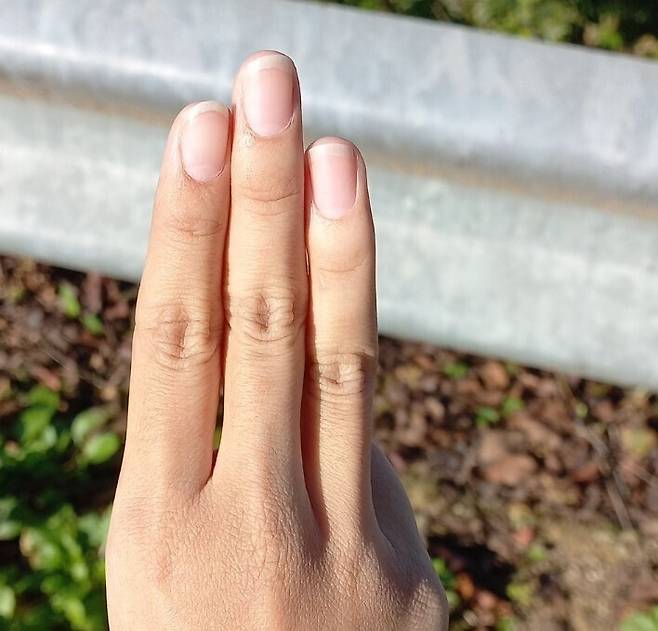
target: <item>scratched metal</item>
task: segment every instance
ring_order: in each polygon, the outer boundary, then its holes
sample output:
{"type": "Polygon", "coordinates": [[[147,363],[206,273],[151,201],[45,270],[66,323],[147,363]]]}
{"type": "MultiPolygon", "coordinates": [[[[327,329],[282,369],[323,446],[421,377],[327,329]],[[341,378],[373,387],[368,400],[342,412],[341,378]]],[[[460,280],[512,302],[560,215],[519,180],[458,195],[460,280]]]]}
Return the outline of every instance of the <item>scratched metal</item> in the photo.
{"type": "Polygon", "coordinates": [[[0,0],[0,251],[23,254],[77,269],[96,269],[126,279],[140,276],[154,186],[168,121],[185,102],[209,98],[229,99],[233,74],[246,54],[260,48],[277,48],[291,55],[298,65],[303,89],[305,123],[309,140],[327,132],[355,139],[367,156],[378,233],[380,322],[382,331],[613,381],[658,388],[658,109],[658,65],[624,56],[528,42],[434,23],[308,3],[261,0],[214,1],[144,0],[73,2],[0,0]]]}

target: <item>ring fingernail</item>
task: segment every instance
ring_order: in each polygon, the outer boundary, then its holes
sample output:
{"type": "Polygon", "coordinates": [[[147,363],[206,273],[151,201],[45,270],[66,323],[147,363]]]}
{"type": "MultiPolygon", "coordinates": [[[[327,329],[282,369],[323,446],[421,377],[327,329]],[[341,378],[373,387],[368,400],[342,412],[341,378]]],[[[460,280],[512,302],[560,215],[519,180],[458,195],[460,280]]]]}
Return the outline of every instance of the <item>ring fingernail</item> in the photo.
{"type": "Polygon", "coordinates": [[[196,104],[190,111],[181,133],[180,146],[182,164],[184,169],[191,178],[202,183],[209,182],[221,173],[225,165],[228,136],[228,110],[224,106],[211,101],[196,104]]]}
{"type": "Polygon", "coordinates": [[[351,144],[338,140],[321,141],[310,148],[308,153],[309,159],[311,182],[314,204],[321,215],[329,219],[338,219],[344,216],[354,205],[356,197],[357,173],[357,161],[355,152],[351,144]]]}

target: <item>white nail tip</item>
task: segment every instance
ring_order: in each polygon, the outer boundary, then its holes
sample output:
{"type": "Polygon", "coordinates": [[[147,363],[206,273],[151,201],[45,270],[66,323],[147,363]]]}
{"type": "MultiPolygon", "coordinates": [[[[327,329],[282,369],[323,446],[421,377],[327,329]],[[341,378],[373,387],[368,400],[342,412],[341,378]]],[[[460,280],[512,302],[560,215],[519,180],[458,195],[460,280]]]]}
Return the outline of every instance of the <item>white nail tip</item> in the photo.
{"type": "Polygon", "coordinates": [[[293,72],[294,67],[290,59],[284,55],[274,52],[257,56],[247,61],[246,68],[249,72],[257,72],[265,69],[276,68],[290,72],[293,72]]]}

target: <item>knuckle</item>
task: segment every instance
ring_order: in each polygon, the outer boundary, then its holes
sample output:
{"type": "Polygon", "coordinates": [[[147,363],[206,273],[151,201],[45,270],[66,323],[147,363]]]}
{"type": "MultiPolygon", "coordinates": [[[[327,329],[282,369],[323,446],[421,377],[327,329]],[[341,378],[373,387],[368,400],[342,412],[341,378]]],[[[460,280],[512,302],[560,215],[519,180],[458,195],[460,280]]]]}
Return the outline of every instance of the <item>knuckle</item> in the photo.
{"type": "Polygon", "coordinates": [[[136,319],[135,328],[135,335],[145,342],[152,354],[154,361],[162,368],[176,371],[205,364],[213,360],[218,352],[221,329],[219,319],[213,316],[209,306],[188,304],[182,302],[167,304],[143,310],[136,319]]]}
{"type": "Polygon", "coordinates": [[[240,183],[234,183],[234,197],[252,213],[259,215],[271,216],[285,212],[292,208],[296,209],[303,204],[303,191],[299,185],[299,178],[296,173],[294,176],[265,178],[253,177],[246,178],[240,183]]]}
{"type": "Polygon", "coordinates": [[[374,378],[376,367],[376,362],[374,354],[359,352],[346,352],[342,353],[317,353],[309,363],[307,377],[313,386],[312,390],[320,398],[337,401],[362,398],[370,393],[374,385],[374,378]]]}
{"type": "Polygon", "coordinates": [[[199,241],[217,236],[223,231],[223,224],[216,220],[204,218],[189,218],[185,219],[179,218],[171,218],[167,227],[173,242],[187,245],[195,243],[199,241]]]}
{"type": "Polygon", "coordinates": [[[214,238],[222,234],[225,227],[225,221],[218,217],[216,212],[211,213],[204,209],[217,206],[215,202],[204,198],[204,193],[199,193],[194,205],[187,205],[179,202],[173,204],[175,210],[167,213],[162,221],[162,228],[172,243],[185,245],[194,244],[200,241],[214,238]]]}
{"type": "Polygon", "coordinates": [[[321,283],[325,283],[334,279],[344,280],[345,277],[353,276],[362,270],[369,263],[373,260],[372,252],[365,247],[361,247],[346,253],[336,253],[338,252],[327,253],[315,263],[313,271],[320,276],[321,283]]]}
{"type": "Polygon", "coordinates": [[[289,288],[280,289],[257,289],[241,295],[237,295],[230,292],[225,301],[226,307],[226,318],[229,329],[236,332],[249,342],[253,344],[275,343],[292,344],[303,327],[306,315],[305,297],[301,293],[289,288]]]}

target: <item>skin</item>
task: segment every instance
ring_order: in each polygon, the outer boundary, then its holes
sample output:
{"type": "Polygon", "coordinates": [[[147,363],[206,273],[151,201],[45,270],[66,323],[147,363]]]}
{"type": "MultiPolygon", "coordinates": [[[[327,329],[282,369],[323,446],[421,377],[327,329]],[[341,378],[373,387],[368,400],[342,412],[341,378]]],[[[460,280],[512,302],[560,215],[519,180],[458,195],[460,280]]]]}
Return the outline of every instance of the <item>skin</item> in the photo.
{"type": "Polygon", "coordinates": [[[336,143],[350,147],[356,156],[356,195],[353,207],[338,218],[327,219],[318,211],[311,186],[313,165],[303,146],[299,85],[294,71],[293,115],[285,129],[264,138],[249,127],[242,98],[245,69],[258,55],[251,57],[237,74],[226,161],[221,173],[196,181],[182,167],[180,138],[191,108],[185,108],[173,123],[164,157],[154,207],[149,248],[137,306],[126,446],[107,545],[107,593],[111,630],[189,630],[447,629],[447,604],[416,527],[412,510],[394,470],[372,440],[372,401],[377,349],[374,234],[363,158],[349,142],[324,138],[313,146],[336,143]],[[225,397],[221,445],[215,458],[212,441],[221,389],[225,397]]]}

